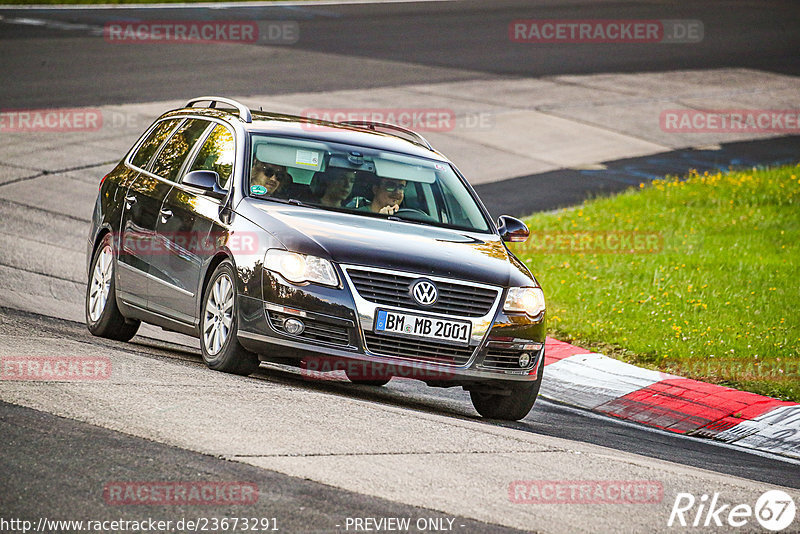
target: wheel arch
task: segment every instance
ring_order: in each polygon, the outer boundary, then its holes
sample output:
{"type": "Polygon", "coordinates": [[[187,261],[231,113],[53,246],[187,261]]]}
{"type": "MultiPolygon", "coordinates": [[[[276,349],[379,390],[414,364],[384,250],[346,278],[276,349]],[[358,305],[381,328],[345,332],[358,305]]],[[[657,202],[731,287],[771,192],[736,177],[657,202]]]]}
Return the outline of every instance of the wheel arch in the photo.
{"type": "MultiPolygon", "coordinates": [[[[91,266],[93,258],[100,244],[107,234],[111,234],[111,228],[104,224],[103,226],[99,227],[94,238],[86,261],[87,267],[87,280],[91,278],[91,266]]],[[[112,251],[113,253],[115,248],[112,244],[112,251]]]]}

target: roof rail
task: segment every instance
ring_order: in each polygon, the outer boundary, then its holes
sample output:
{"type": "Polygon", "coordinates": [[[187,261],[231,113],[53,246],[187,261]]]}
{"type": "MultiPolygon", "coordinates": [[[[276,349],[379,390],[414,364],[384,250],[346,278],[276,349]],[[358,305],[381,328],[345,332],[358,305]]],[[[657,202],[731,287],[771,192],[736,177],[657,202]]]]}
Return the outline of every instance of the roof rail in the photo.
{"type": "Polygon", "coordinates": [[[215,96],[204,96],[191,99],[186,105],[185,107],[193,107],[193,105],[199,102],[209,102],[209,108],[216,108],[217,103],[222,103],[230,105],[238,110],[238,115],[245,123],[252,123],[252,117],[250,109],[243,104],[235,100],[227,98],[215,96]]]}
{"type": "Polygon", "coordinates": [[[417,144],[420,144],[432,151],[434,150],[431,144],[421,135],[414,131],[394,124],[367,120],[351,120],[347,121],[342,121],[338,124],[361,127],[375,131],[379,128],[383,128],[400,132],[412,137],[411,141],[417,144]]]}

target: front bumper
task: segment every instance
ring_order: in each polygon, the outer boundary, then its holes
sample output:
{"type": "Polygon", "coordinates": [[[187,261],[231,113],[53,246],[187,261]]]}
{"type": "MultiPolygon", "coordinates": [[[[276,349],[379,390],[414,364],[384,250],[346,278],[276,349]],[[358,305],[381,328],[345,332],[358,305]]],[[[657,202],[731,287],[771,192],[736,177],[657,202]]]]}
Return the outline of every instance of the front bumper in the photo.
{"type": "MultiPolygon", "coordinates": [[[[461,385],[474,382],[497,381],[532,381],[537,379],[544,356],[544,313],[535,318],[502,312],[506,290],[498,287],[491,307],[482,316],[462,317],[377,303],[362,297],[348,273],[348,266],[344,266],[339,274],[344,274],[341,287],[333,288],[311,284],[300,286],[288,282],[271,272],[263,273],[263,300],[240,295],[239,338],[243,346],[262,355],[262,360],[303,362],[318,361],[322,358],[361,362],[373,369],[381,369],[395,376],[404,376],[442,385],[461,385]],[[375,314],[380,309],[469,321],[473,324],[468,346],[451,346],[438,342],[374,333],[375,314]],[[305,324],[305,330],[299,335],[291,335],[282,327],[288,318],[297,318],[305,324]],[[520,366],[520,358],[525,353],[528,363],[520,366]]],[[[448,279],[426,276],[436,282],[448,279]]],[[[482,285],[457,282],[469,287],[482,285]]]]}

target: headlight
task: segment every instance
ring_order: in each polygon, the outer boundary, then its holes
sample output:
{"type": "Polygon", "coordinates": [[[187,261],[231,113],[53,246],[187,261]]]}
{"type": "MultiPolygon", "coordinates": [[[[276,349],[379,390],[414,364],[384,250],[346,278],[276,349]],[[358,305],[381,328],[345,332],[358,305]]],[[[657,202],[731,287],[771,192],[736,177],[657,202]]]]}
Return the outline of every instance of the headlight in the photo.
{"type": "Polygon", "coordinates": [[[510,288],[504,304],[504,310],[512,312],[524,312],[533,317],[537,316],[545,310],[545,300],[543,292],[541,288],[510,288]]]}
{"type": "Polygon", "coordinates": [[[265,268],[278,273],[291,282],[298,283],[311,282],[331,286],[338,286],[338,278],[331,262],[323,258],[276,249],[269,249],[266,255],[265,268]]]}

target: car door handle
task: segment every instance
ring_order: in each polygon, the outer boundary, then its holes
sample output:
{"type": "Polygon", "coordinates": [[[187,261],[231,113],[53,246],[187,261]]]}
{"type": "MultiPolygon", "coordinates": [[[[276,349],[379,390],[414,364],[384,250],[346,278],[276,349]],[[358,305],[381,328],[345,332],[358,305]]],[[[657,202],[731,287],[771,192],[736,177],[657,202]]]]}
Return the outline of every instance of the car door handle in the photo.
{"type": "Polygon", "coordinates": [[[126,205],[126,209],[130,209],[132,205],[136,203],[137,201],[137,197],[133,196],[127,196],[125,197],[126,205]]]}
{"type": "Polygon", "coordinates": [[[167,220],[173,216],[173,212],[171,210],[167,209],[162,209],[161,211],[160,209],[161,219],[162,223],[166,223],[167,220]]]}

